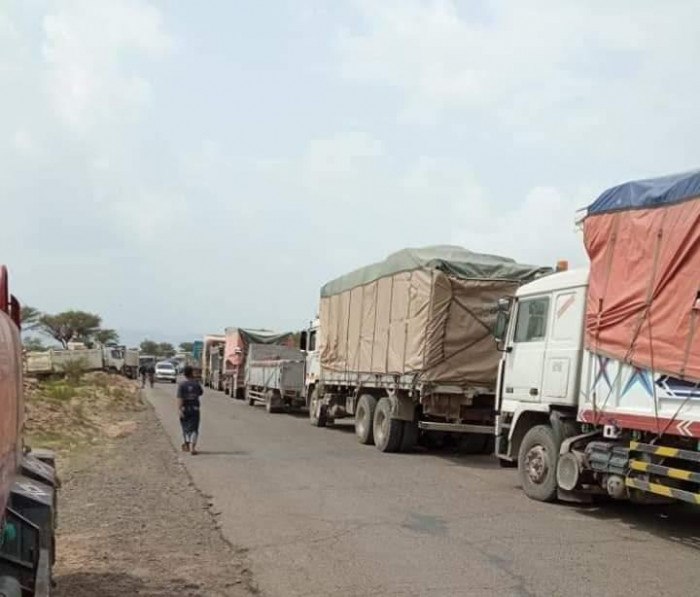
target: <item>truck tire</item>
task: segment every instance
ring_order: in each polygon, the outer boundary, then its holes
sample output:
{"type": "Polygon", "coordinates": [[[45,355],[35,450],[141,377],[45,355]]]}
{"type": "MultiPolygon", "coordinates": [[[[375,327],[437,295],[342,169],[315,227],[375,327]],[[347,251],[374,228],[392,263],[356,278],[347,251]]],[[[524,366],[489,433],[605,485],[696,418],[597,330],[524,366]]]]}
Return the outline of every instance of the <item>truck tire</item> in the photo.
{"type": "Polygon", "coordinates": [[[520,447],[518,461],[518,472],[524,492],[530,498],[538,501],[549,502],[554,501],[557,496],[556,470],[559,450],[559,442],[553,429],[548,425],[537,425],[529,430],[524,437],[520,447]]]}
{"type": "Polygon", "coordinates": [[[382,397],[376,406],[373,424],[373,432],[375,445],[381,452],[396,452],[400,449],[404,428],[403,421],[391,418],[391,403],[388,397],[382,397]]]}
{"type": "Polygon", "coordinates": [[[309,406],[309,419],[312,426],[319,427],[325,427],[327,422],[327,418],[325,410],[325,405],[321,404],[318,389],[315,388],[311,394],[309,406]]]}
{"type": "Polygon", "coordinates": [[[279,412],[278,401],[274,391],[269,389],[265,394],[265,405],[267,413],[271,414],[279,412]]]}
{"type": "Polygon", "coordinates": [[[399,451],[404,452],[409,452],[413,450],[418,442],[420,432],[417,421],[403,421],[403,433],[399,451]]]}
{"type": "Polygon", "coordinates": [[[370,445],[374,443],[373,428],[374,417],[377,403],[377,399],[373,396],[369,394],[362,394],[359,399],[355,415],[355,433],[358,439],[361,444],[370,445]]]}
{"type": "Polygon", "coordinates": [[[245,395],[247,402],[249,406],[254,406],[256,402],[254,397],[251,394],[248,388],[245,388],[245,395]]]}

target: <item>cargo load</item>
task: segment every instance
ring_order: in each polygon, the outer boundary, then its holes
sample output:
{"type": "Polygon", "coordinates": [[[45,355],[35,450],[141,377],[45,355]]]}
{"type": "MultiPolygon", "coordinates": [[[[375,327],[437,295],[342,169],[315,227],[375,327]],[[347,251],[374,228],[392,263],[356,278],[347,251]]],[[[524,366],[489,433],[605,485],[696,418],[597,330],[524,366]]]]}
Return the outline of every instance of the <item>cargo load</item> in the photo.
{"type": "Polygon", "coordinates": [[[304,389],[305,354],[297,348],[272,344],[250,344],[245,371],[245,391],[248,404],[252,406],[257,402],[264,403],[268,412],[272,413],[291,408],[298,408],[306,405],[304,389]]]}
{"type": "Polygon", "coordinates": [[[434,246],[417,249],[406,249],[390,255],[386,260],[354,271],[330,282],[321,289],[320,314],[320,359],[323,370],[346,373],[412,376],[416,381],[465,386],[493,386],[500,357],[491,335],[498,299],[511,296],[520,285],[550,272],[549,268],[520,264],[509,258],[477,253],[455,246],[434,246]]]}
{"type": "Polygon", "coordinates": [[[269,345],[274,344],[290,347],[294,345],[293,333],[289,332],[282,333],[266,330],[232,327],[225,329],[225,335],[223,371],[223,390],[234,397],[243,398],[245,383],[245,368],[248,349],[251,344],[269,345]]]}
{"type": "Polygon", "coordinates": [[[597,354],[688,381],[700,382],[700,225],[700,171],[626,183],[607,190],[589,207],[584,223],[585,246],[590,259],[590,276],[586,316],[586,348],[597,354]]]}
{"type": "Polygon", "coordinates": [[[98,348],[92,349],[82,348],[73,350],[58,350],[50,349],[46,351],[34,352],[28,352],[25,356],[25,372],[29,375],[37,376],[54,374],[64,372],[66,366],[79,365],[85,371],[96,371],[104,369],[103,348],[98,348]]]}

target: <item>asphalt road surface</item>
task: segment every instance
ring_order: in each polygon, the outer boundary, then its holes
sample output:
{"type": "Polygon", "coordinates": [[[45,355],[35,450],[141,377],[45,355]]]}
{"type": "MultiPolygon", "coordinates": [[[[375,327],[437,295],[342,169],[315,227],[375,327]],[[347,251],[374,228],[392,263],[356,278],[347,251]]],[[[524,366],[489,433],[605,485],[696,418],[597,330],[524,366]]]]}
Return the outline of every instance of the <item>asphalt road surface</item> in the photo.
{"type": "MultiPolygon", "coordinates": [[[[349,424],[323,429],[311,428],[305,415],[267,414],[263,407],[251,407],[217,392],[207,391],[203,399],[201,455],[182,457],[200,491],[212,497],[226,539],[247,553],[254,579],[263,595],[286,597],[309,596],[513,596],[696,595],[700,589],[700,509],[683,506],[650,507],[614,502],[595,507],[541,504],[528,499],[520,491],[515,470],[501,468],[488,456],[457,456],[446,453],[381,454],[375,447],[359,445],[349,424]]],[[[181,443],[173,385],[158,385],[147,393],[175,446],[181,443]]]]}

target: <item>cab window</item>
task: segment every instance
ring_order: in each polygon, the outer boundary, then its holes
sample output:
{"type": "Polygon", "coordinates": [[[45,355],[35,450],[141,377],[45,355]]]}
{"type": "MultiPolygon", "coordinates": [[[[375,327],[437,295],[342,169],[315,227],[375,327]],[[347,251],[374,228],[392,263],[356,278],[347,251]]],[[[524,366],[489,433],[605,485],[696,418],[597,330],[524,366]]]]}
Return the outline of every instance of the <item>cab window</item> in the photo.
{"type": "Polygon", "coordinates": [[[309,337],[309,342],[308,351],[311,352],[316,350],[316,341],[317,331],[315,330],[310,332],[309,337]]]}
{"type": "Polygon", "coordinates": [[[517,319],[514,337],[514,342],[531,342],[544,340],[546,336],[549,305],[549,297],[524,300],[519,303],[517,319]]]}

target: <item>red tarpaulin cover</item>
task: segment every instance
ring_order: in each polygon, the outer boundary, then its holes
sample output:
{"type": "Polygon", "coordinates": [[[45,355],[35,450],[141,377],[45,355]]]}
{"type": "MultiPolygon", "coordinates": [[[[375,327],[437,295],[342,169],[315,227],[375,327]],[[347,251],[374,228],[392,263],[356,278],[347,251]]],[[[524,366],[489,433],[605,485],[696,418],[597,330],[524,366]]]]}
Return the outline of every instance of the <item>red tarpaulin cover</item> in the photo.
{"type": "Polygon", "coordinates": [[[673,188],[669,192],[668,179],[659,179],[666,185],[664,194],[649,199],[655,181],[642,181],[636,185],[648,183],[640,200],[639,195],[629,201],[630,187],[623,188],[628,194],[621,198],[618,192],[624,185],[608,192],[592,205],[584,222],[585,245],[590,259],[590,283],[587,302],[586,325],[586,346],[589,350],[659,372],[694,381],[700,381],[700,270],[700,194],[696,192],[694,197],[673,196],[673,188]]]}

